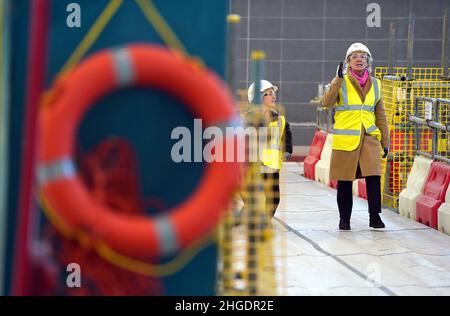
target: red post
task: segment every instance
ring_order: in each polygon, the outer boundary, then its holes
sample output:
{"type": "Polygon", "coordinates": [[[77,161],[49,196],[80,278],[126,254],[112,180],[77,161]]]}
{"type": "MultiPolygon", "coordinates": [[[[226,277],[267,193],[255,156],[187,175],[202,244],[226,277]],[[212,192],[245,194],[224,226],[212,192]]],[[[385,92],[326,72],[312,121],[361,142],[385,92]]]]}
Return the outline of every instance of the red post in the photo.
{"type": "Polygon", "coordinates": [[[33,230],[38,224],[35,219],[36,217],[36,207],[33,196],[33,187],[35,171],[35,156],[37,124],[37,115],[40,96],[44,88],[47,50],[48,21],[49,17],[50,0],[32,0],[30,8],[29,41],[28,54],[28,63],[26,89],[26,95],[23,143],[22,149],[20,186],[17,217],[15,244],[15,252],[13,266],[12,295],[30,295],[31,283],[31,270],[30,245],[33,238],[33,230]]]}

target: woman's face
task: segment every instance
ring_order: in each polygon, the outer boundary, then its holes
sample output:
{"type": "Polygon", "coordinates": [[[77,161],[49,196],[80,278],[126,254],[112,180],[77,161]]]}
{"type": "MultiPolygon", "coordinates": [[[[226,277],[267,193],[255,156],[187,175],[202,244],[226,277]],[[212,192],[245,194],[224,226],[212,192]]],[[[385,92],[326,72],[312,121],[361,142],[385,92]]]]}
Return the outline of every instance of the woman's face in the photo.
{"type": "Polygon", "coordinates": [[[275,106],[276,98],[276,94],[273,88],[269,88],[271,89],[268,89],[263,92],[262,104],[266,106],[275,106]]]}
{"type": "Polygon", "coordinates": [[[361,71],[365,70],[368,66],[368,56],[366,53],[357,51],[359,52],[353,52],[349,57],[348,65],[349,63],[349,68],[351,68],[355,71],[361,71]]]}

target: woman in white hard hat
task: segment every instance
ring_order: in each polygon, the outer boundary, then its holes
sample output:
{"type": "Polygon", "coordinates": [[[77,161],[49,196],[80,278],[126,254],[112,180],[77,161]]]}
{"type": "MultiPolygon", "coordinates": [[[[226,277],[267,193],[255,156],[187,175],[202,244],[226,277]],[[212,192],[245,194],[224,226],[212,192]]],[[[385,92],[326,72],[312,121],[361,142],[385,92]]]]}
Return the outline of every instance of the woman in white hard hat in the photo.
{"type": "Polygon", "coordinates": [[[372,61],[372,55],[367,47],[360,43],[353,43],[348,49],[344,61],[339,64],[336,72],[336,76],[332,81],[329,89],[325,94],[322,100],[322,107],[335,107],[335,123],[333,131],[333,148],[330,169],[330,179],[338,180],[337,201],[340,214],[339,230],[350,230],[350,219],[352,211],[352,181],[359,178],[365,178],[368,197],[369,213],[369,226],[373,228],[384,228],[385,226],[380,217],[381,209],[381,187],[380,183],[381,169],[381,149],[385,150],[383,158],[387,157],[389,150],[389,132],[381,95],[381,81],[370,76],[372,61]]]}
{"type": "MultiPolygon", "coordinates": [[[[282,165],[282,161],[289,159],[293,151],[292,140],[292,135],[289,124],[286,120],[284,116],[280,114],[276,106],[276,94],[278,87],[266,80],[260,80],[260,87],[260,98],[264,116],[269,134],[267,148],[262,150],[261,155],[261,160],[262,164],[261,169],[265,183],[266,209],[273,217],[275,213],[280,201],[279,173],[282,165]]],[[[248,90],[248,99],[250,103],[259,103],[255,98],[254,83],[252,83],[248,90]]]]}

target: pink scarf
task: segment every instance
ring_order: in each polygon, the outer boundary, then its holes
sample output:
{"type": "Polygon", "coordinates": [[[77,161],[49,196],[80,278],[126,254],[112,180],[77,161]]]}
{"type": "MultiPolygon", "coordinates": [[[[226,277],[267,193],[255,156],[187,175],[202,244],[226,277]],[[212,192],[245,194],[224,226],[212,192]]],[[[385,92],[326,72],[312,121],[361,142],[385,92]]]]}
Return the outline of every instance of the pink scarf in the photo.
{"type": "Polygon", "coordinates": [[[351,69],[350,70],[352,75],[356,78],[359,83],[361,87],[364,87],[369,77],[369,72],[368,74],[367,68],[364,72],[362,76],[360,76],[355,72],[351,69]]]}

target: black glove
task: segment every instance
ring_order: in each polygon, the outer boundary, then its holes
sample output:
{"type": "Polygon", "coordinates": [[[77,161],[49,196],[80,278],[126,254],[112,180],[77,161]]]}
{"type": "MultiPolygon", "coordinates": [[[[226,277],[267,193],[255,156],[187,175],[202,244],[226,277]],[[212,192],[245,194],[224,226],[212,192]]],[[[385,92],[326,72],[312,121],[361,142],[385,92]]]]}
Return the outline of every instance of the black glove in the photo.
{"type": "Polygon", "coordinates": [[[382,158],[386,158],[388,155],[389,151],[389,147],[384,147],[383,150],[384,150],[384,154],[382,158]]]}
{"type": "Polygon", "coordinates": [[[340,62],[338,66],[336,71],[336,75],[340,78],[344,78],[343,69],[343,62],[340,62]]]}

